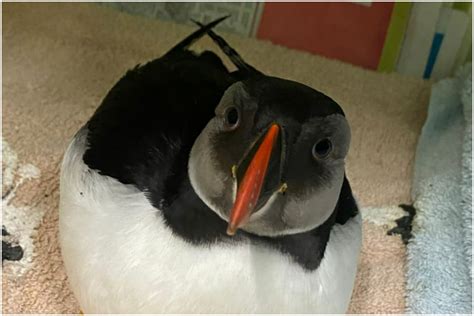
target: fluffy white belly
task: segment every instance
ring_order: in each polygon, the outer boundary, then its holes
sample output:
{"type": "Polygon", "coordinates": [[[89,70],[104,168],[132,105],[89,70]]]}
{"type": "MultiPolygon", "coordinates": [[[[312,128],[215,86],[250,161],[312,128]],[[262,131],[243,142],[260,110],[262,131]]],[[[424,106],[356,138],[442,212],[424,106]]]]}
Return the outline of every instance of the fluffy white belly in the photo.
{"type": "Polygon", "coordinates": [[[63,162],[61,177],[60,223],[60,238],[63,256],[70,284],[84,312],[89,313],[345,313],[352,293],[361,241],[361,223],[360,214],[343,225],[336,225],[331,233],[324,257],[318,269],[311,271],[304,270],[289,257],[273,249],[249,242],[237,243],[218,243],[208,246],[191,245],[172,233],[157,210],[151,206],[143,193],[131,186],[124,185],[109,177],[102,176],[88,168],[81,159],[85,149],[85,133],[80,131],[68,149],[63,162]]]}

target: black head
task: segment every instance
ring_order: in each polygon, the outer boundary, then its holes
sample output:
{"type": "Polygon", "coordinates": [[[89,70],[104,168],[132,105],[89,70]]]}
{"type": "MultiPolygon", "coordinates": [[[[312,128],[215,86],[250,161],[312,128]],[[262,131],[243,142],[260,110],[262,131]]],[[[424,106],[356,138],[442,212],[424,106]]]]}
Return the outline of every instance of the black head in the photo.
{"type": "Polygon", "coordinates": [[[189,162],[189,173],[192,185],[202,200],[223,219],[230,222],[229,233],[233,233],[238,228],[263,236],[273,236],[308,231],[322,224],[332,213],[338,200],[344,177],[344,161],[350,144],[350,129],[343,112],[337,103],[325,95],[303,84],[283,79],[259,75],[234,84],[226,91],[215,111],[215,116],[208,124],[194,143],[189,162]]]}

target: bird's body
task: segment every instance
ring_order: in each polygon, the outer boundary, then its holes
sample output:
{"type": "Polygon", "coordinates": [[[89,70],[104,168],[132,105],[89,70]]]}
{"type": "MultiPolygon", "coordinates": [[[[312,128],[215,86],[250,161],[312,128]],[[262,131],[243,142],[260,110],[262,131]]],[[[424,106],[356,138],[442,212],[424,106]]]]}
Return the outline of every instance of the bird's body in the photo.
{"type": "MultiPolygon", "coordinates": [[[[216,165],[232,159],[232,147],[214,153],[207,143],[221,136],[206,136],[227,90],[246,79],[243,71],[229,72],[215,54],[208,52],[198,55],[186,50],[178,51],[130,71],[114,86],[89,122],[76,134],[65,155],[61,171],[60,234],[62,253],[71,286],[85,313],[341,313],[346,311],[352,292],[361,240],[361,221],[349,184],[342,171],[327,175],[325,189],[316,190],[324,198],[320,205],[331,205],[329,211],[324,208],[320,217],[310,217],[302,224],[288,215],[284,206],[275,221],[266,210],[280,205],[293,205],[291,189],[303,182],[281,171],[275,185],[287,179],[289,188],[286,196],[276,191],[270,176],[262,180],[262,205],[233,237],[226,234],[229,217],[228,212],[237,193],[231,182],[248,176],[239,174],[233,181],[227,164],[222,171],[216,165]],[[333,190],[331,177],[337,175],[339,185],[333,190]],[[206,163],[216,157],[217,161],[209,167],[206,163]],[[214,194],[216,188],[224,192],[222,196],[214,194]],[[310,229],[306,228],[312,221],[316,223],[310,229]]],[[[282,118],[280,130],[284,138],[278,150],[284,152],[287,140],[292,138],[293,123],[282,118]]],[[[291,158],[275,158],[274,149],[270,153],[269,172],[274,172],[291,158]]],[[[321,94],[315,98],[325,104],[330,100],[321,94]]],[[[227,141],[230,130],[216,144],[227,141]]],[[[279,84],[282,80],[268,78],[268,82],[279,84]]],[[[310,184],[301,194],[312,191],[310,184]]],[[[243,117],[246,111],[243,107],[238,113],[243,117]]],[[[288,161],[288,169],[298,171],[288,161]]],[[[341,124],[336,117],[330,124],[341,124]]],[[[256,80],[258,89],[264,86],[256,80]]],[[[311,94],[303,88],[300,93],[311,94]]]]}

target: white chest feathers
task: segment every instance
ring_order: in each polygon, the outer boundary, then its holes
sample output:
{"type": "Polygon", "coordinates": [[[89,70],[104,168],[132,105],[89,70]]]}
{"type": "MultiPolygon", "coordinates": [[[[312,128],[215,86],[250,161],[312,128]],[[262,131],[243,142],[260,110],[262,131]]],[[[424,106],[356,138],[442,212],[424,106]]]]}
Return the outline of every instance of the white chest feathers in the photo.
{"type": "Polygon", "coordinates": [[[124,185],[111,178],[102,176],[91,170],[83,163],[82,158],[85,148],[85,137],[80,132],[68,149],[63,162],[61,177],[60,223],[60,238],[63,256],[70,284],[84,312],[90,313],[346,313],[353,288],[361,242],[361,220],[359,215],[342,226],[337,224],[333,229],[322,261],[318,269],[311,271],[304,270],[289,257],[275,250],[249,242],[232,244],[220,243],[209,246],[195,246],[184,241],[167,227],[156,209],[151,206],[144,194],[133,187],[124,185]]]}

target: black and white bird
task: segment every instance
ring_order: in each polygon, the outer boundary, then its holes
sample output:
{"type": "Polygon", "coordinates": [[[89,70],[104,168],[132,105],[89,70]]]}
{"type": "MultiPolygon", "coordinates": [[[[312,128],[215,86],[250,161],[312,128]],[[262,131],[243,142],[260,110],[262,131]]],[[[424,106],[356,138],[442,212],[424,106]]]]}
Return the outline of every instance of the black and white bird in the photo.
{"type": "Polygon", "coordinates": [[[266,75],[246,63],[212,28],[220,22],[222,18],[201,27],[160,58],[128,71],[112,88],[90,120],[77,132],[67,150],[62,164],[60,184],[60,243],[69,281],[83,311],[90,313],[343,313],[347,310],[353,288],[361,242],[361,218],[345,173],[345,159],[350,145],[350,128],[341,107],[326,95],[300,83],[266,75]],[[218,56],[209,50],[197,55],[189,49],[190,45],[206,33],[212,38],[237,67],[236,71],[229,71],[218,56]]]}

